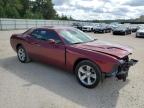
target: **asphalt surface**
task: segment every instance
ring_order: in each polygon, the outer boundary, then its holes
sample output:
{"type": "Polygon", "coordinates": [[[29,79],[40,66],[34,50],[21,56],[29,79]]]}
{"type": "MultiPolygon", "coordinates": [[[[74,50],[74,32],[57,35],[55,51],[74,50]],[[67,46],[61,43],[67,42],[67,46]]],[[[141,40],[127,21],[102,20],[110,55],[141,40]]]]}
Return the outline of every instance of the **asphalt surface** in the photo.
{"type": "Polygon", "coordinates": [[[135,34],[130,35],[126,36],[114,36],[110,33],[106,34],[98,34],[88,33],[98,39],[126,45],[130,46],[134,48],[133,54],[131,58],[134,58],[140,60],[137,64],[130,69],[129,76],[126,82],[116,80],[115,78],[111,78],[104,80],[104,82],[99,84],[96,88],[92,89],[88,89],[81,86],[77,81],[75,77],[72,73],[44,64],[36,62],[32,62],[27,64],[23,64],[18,61],[16,54],[12,49],[9,42],[9,39],[12,33],[20,33],[24,30],[18,30],[16,31],[0,31],[0,108],[144,108],[144,39],[140,38],[135,38],[135,34]]]}

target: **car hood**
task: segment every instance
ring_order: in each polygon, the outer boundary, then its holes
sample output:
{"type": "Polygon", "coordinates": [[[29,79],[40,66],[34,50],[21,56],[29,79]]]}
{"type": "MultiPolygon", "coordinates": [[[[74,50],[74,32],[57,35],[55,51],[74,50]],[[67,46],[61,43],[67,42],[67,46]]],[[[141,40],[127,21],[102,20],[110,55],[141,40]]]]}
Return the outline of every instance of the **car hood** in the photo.
{"type": "Polygon", "coordinates": [[[72,45],[76,48],[77,48],[91,51],[104,53],[118,58],[122,58],[132,53],[132,48],[128,46],[124,46],[119,44],[114,44],[103,41],[97,40],[93,42],[91,42],[79,44],[72,45]]]}
{"type": "Polygon", "coordinates": [[[136,31],[138,32],[144,32],[144,30],[142,29],[140,30],[136,31]]]}
{"type": "Polygon", "coordinates": [[[104,27],[96,27],[96,29],[104,29],[104,27]]]}
{"type": "Polygon", "coordinates": [[[113,31],[125,31],[127,29],[116,29],[113,31]]]}
{"type": "Polygon", "coordinates": [[[92,28],[92,26],[82,26],[85,27],[92,28]]]}

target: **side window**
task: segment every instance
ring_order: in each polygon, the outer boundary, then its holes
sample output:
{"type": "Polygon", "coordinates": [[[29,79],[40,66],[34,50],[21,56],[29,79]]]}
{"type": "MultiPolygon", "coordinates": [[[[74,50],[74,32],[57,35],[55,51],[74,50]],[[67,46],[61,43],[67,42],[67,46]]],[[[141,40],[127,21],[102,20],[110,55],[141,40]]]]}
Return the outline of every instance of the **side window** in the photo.
{"type": "Polygon", "coordinates": [[[59,37],[56,32],[52,30],[48,30],[47,33],[47,39],[51,39],[55,40],[57,44],[58,44],[62,43],[61,39],[59,37]]]}
{"type": "Polygon", "coordinates": [[[35,30],[31,33],[32,37],[36,38],[37,39],[46,41],[50,39],[54,39],[58,45],[59,44],[63,42],[61,40],[55,31],[51,30],[39,29],[37,29],[35,30]]]}
{"type": "Polygon", "coordinates": [[[42,30],[37,29],[35,30],[31,33],[32,37],[37,38],[35,39],[40,39],[41,41],[42,37],[40,34],[40,31],[42,30]]]}

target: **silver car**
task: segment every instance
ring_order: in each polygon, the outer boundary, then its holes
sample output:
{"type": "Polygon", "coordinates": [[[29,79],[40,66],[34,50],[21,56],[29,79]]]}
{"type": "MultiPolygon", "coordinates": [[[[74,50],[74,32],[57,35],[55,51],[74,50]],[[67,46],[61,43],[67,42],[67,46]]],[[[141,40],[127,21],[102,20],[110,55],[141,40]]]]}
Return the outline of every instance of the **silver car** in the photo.
{"type": "Polygon", "coordinates": [[[136,33],[136,37],[144,37],[144,28],[140,28],[136,33]]]}

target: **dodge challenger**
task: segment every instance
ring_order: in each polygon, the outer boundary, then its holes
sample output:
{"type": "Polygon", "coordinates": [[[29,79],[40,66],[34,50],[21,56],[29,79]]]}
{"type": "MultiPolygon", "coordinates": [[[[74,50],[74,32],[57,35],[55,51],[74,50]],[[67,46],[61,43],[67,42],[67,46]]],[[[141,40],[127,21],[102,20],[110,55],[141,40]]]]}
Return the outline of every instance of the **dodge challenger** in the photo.
{"type": "Polygon", "coordinates": [[[49,64],[57,66],[57,67],[66,69],[66,70],[74,73],[75,74],[78,81],[81,85],[88,88],[92,88],[96,87],[99,83],[105,79],[105,78],[113,76],[120,80],[121,80],[125,81],[128,75],[129,68],[135,64],[136,64],[137,60],[131,59],[129,59],[129,55],[133,54],[132,53],[132,48],[125,46],[122,45],[109,43],[107,42],[92,38],[92,37],[75,28],[70,27],[66,27],[48,26],[49,27],[32,28],[20,34],[13,34],[10,39],[10,42],[12,47],[17,54],[19,61],[23,63],[27,63],[33,60],[35,60],[49,64]]]}

